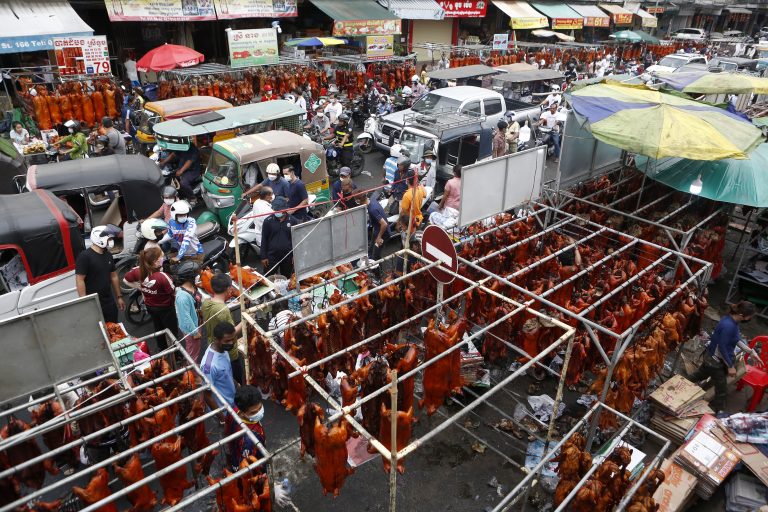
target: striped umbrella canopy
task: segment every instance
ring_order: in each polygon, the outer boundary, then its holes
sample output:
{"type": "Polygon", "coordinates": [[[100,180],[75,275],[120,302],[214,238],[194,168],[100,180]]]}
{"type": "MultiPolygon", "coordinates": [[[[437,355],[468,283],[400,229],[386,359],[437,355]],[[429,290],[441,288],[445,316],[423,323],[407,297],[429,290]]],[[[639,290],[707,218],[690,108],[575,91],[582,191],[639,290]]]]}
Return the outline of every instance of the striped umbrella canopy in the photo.
{"type": "Polygon", "coordinates": [[[316,46],[333,46],[346,44],[346,40],[333,37],[311,37],[307,38],[300,38],[288,40],[285,44],[287,46],[297,46],[301,47],[316,46]]]}
{"type": "Polygon", "coordinates": [[[768,93],[768,78],[757,77],[742,73],[732,72],[712,72],[705,70],[683,72],[656,74],[655,77],[669,88],[686,93],[715,94],[731,93],[735,94],[750,93],[764,94],[768,93]]]}
{"type": "Polygon", "coordinates": [[[636,158],[637,167],[653,179],[680,191],[688,192],[693,181],[697,179],[701,179],[701,191],[698,195],[713,200],[756,207],[768,207],[768,143],[763,143],[749,155],[749,159],[727,159],[715,161],[703,161],[674,158],[655,160],[640,156],[636,158]]]}
{"type": "Polygon", "coordinates": [[[625,150],[657,159],[665,157],[677,157],[695,160],[718,160],[728,158],[743,159],[762,142],[762,135],[760,130],[742,118],[722,109],[675,95],[649,89],[642,86],[625,85],[608,82],[585,87],[565,95],[580,122],[599,140],[625,150]]]}

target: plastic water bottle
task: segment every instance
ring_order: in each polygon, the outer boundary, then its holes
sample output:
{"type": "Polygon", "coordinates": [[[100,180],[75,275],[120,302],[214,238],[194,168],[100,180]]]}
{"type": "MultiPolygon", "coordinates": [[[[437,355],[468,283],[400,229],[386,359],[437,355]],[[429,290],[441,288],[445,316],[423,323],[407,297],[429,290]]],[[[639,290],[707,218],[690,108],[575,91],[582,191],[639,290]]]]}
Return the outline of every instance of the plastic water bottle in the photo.
{"type": "Polygon", "coordinates": [[[290,483],[288,479],[289,478],[284,478],[284,480],[282,482],[282,488],[285,492],[286,494],[290,494],[291,490],[290,483]]]}

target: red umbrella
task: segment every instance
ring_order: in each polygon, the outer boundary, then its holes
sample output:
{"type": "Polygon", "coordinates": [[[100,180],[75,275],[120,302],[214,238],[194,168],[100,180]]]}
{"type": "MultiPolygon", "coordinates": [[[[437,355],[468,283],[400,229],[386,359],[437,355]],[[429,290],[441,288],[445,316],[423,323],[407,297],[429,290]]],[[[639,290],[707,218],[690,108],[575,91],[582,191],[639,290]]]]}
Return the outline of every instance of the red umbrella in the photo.
{"type": "Polygon", "coordinates": [[[167,43],[146,53],[137,63],[137,69],[142,72],[153,71],[160,71],[169,70],[181,67],[189,67],[203,62],[205,58],[202,54],[188,47],[167,43]]]}

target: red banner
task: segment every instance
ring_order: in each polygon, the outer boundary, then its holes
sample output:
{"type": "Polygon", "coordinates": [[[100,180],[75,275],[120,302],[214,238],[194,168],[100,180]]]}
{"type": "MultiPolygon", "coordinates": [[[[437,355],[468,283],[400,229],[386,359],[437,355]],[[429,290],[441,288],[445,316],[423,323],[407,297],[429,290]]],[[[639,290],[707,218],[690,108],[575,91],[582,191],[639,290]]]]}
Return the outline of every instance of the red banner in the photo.
{"type": "Polygon", "coordinates": [[[438,2],[445,12],[445,17],[486,17],[487,6],[488,2],[484,0],[467,0],[463,1],[457,0],[438,0],[438,2]]]}
{"type": "Polygon", "coordinates": [[[583,29],[583,18],[552,18],[551,28],[554,29],[568,30],[579,29],[583,29]]]}
{"type": "Polygon", "coordinates": [[[633,13],[622,13],[616,14],[615,12],[612,16],[615,25],[631,25],[632,23],[633,13]]]}
{"type": "Polygon", "coordinates": [[[661,14],[665,12],[665,7],[661,6],[647,6],[649,7],[645,7],[646,12],[650,13],[651,14],[661,14]]]}
{"type": "Polygon", "coordinates": [[[584,18],[584,26],[589,27],[609,27],[610,23],[610,18],[606,16],[607,17],[588,17],[584,18]]]}

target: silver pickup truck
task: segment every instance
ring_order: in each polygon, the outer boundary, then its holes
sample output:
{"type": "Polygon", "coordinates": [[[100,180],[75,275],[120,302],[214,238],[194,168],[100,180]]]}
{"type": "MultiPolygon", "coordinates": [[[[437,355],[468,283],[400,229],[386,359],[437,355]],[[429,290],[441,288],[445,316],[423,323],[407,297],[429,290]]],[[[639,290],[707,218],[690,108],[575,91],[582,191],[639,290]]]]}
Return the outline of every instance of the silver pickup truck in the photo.
{"type": "Polygon", "coordinates": [[[404,120],[407,115],[450,111],[485,118],[483,125],[490,128],[495,127],[499,120],[503,118],[507,111],[514,111],[516,120],[521,123],[530,117],[535,119],[541,114],[540,106],[514,100],[506,99],[498,92],[480,87],[470,86],[457,86],[434,90],[423,96],[415,102],[411,109],[407,109],[384,116],[379,121],[374,134],[375,144],[379,149],[388,152],[392,144],[397,142],[404,125],[404,120]]]}

